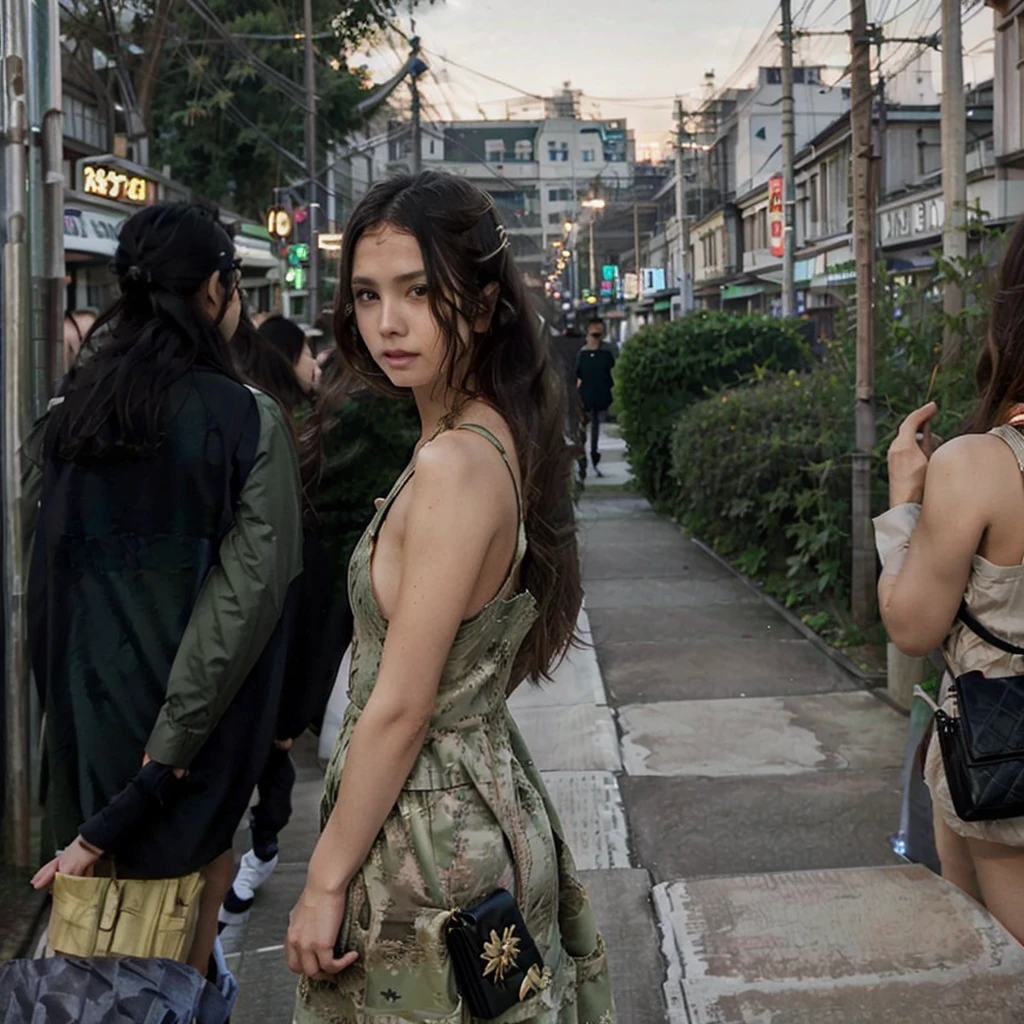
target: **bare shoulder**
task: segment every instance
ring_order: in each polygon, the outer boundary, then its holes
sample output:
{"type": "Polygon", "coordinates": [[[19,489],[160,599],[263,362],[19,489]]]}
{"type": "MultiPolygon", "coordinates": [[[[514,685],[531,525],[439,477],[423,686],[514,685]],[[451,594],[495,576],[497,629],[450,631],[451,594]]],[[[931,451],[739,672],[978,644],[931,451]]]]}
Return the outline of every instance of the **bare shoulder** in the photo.
{"type": "Polygon", "coordinates": [[[996,436],[988,434],[965,434],[949,441],[939,447],[930,460],[929,473],[934,470],[944,475],[975,479],[992,474],[1002,477],[1008,467],[1018,469],[1015,455],[1008,445],[996,436]]]}
{"type": "Polygon", "coordinates": [[[479,482],[482,474],[487,478],[496,461],[502,469],[492,445],[486,442],[481,443],[481,437],[468,431],[448,430],[423,447],[417,458],[416,476],[425,476],[432,482],[444,483],[453,488],[479,482]]]}

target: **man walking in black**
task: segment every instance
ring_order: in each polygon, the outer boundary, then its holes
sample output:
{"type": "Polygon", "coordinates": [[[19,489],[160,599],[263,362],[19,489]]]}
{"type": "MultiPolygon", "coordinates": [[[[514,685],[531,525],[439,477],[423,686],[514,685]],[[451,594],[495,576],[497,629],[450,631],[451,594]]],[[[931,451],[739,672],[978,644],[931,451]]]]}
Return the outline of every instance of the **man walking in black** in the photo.
{"type": "MultiPolygon", "coordinates": [[[[588,325],[585,346],[578,352],[575,375],[581,404],[584,414],[584,432],[588,420],[590,429],[590,454],[595,473],[598,477],[602,476],[599,467],[600,460],[599,441],[601,419],[611,405],[613,384],[612,371],[616,358],[610,349],[602,345],[604,337],[604,322],[595,318],[588,325]]],[[[579,460],[580,479],[585,480],[587,473],[587,461],[585,452],[579,460]]]]}

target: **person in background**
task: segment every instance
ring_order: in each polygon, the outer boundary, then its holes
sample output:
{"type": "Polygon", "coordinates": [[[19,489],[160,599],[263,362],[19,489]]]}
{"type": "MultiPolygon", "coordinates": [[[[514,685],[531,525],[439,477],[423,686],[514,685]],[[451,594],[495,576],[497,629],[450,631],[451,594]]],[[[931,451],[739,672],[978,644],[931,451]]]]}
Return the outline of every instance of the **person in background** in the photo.
{"type": "MultiPolygon", "coordinates": [[[[576,383],[585,420],[584,429],[589,425],[590,445],[590,457],[596,476],[602,476],[599,466],[601,455],[599,449],[600,427],[602,419],[612,404],[614,355],[610,349],[602,344],[605,334],[603,321],[595,319],[588,324],[585,345],[578,352],[575,371],[576,383]]],[[[578,462],[580,481],[585,480],[587,473],[587,459],[585,449],[578,462]]]]}
{"type": "Polygon", "coordinates": [[[70,371],[86,338],[97,319],[97,312],[87,309],[71,310],[65,313],[63,328],[63,369],[65,374],[70,371]]]}
{"type": "Polygon", "coordinates": [[[289,427],[276,402],[242,385],[228,347],[240,316],[239,276],[232,242],[211,211],[193,204],[158,203],[137,212],[123,224],[113,263],[121,298],[95,323],[103,344],[87,341],[89,358],[75,363],[40,432],[41,448],[23,452],[26,492],[40,495],[28,588],[29,648],[46,724],[44,800],[57,853],[32,880],[37,889],[48,886],[58,872],[75,875],[115,870],[126,877],[175,878],[201,871],[205,879],[195,940],[187,962],[209,977],[218,973],[212,959],[220,905],[233,873],[231,846],[272,742],[283,678],[293,583],[301,571],[301,521],[297,457],[289,427]]]}
{"type": "Polygon", "coordinates": [[[292,365],[299,386],[307,400],[313,397],[319,388],[321,377],[321,367],[314,355],[312,344],[304,331],[294,322],[280,315],[272,315],[263,320],[258,330],[292,365]]]}

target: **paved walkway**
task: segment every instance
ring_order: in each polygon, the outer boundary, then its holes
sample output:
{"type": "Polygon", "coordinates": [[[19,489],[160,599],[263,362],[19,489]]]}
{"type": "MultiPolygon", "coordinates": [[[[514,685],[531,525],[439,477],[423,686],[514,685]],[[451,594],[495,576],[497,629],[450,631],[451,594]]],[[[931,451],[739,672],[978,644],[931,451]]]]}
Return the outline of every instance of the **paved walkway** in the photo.
{"type": "MultiPolygon", "coordinates": [[[[581,507],[586,603],[580,630],[594,644],[573,652],[549,688],[521,688],[511,703],[562,816],[609,947],[621,1024],[918,1024],[972,1020],[1008,1024],[1024,1019],[1024,951],[976,905],[925,870],[898,863],[887,839],[898,823],[899,773],[907,720],[857,685],[746,587],[623,486],[629,481],[620,441],[606,439],[602,481],[590,479],[581,507]]],[[[282,865],[261,891],[247,929],[227,938],[241,950],[231,958],[242,986],[235,1024],[288,1022],[294,981],[284,966],[280,943],[316,837],[316,807],[322,780],[309,744],[296,752],[300,768],[295,817],[282,839],[282,865]]]]}

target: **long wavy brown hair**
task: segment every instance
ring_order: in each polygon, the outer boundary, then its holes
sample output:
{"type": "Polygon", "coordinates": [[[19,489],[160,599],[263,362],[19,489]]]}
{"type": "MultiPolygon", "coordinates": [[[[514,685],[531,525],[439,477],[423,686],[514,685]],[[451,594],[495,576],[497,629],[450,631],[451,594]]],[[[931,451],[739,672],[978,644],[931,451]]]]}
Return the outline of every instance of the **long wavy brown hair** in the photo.
{"type": "Polygon", "coordinates": [[[1024,217],[1021,217],[1010,233],[998,271],[995,287],[991,296],[989,322],[986,342],[978,361],[975,377],[980,399],[967,423],[968,432],[983,433],[1006,421],[1007,415],[1013,406],[1024,401],[1024,261],[1024,217]]]}
{"type": "Polygon", "coordinates": [[[539,317],[532,309],[492,198],[462,178],[427,170],[414,176],[402,175],[375,185],[355,208],[345,231],[334,319],[335,337],[344,363],[355,376],[381,392],[397,397],[408,396],[408,390],[395,387],[377,366],[358,331],[351,282],[355,248],[365,233],[386,225],[416,238],[424,260],[430,309],[446,344],[444,371],[447,386],[461,405],[476,398],[489,404],[504,417],[512,433],[521,470],[528,549],[521,570],[521,585],[532,594],[538,606],[538,619],[519,652],[514,683],[527,676],[548,678],[574,639],[582,589],[571,488],[573,454],[565,439],[565,389],[549,362],[548,348],[539,334],[539,317]],[[494,309],[486,331],[472,333],[467,354],[459,331],[460,323],[473,324],[487,309],[494,309]]]}

